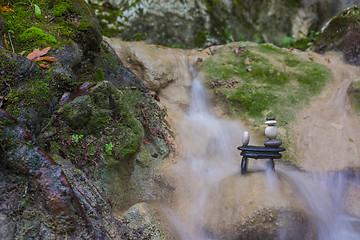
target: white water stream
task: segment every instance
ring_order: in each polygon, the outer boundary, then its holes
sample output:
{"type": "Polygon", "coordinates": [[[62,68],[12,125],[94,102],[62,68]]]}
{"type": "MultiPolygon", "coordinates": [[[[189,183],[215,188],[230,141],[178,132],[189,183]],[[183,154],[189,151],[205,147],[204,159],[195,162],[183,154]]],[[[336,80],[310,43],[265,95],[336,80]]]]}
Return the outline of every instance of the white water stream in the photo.
{"type": "MultiPolygon", "coordinates": [[[[277,163],[275,173],[270,170],[265,171],[264,161],[250,159],[249,164],[249,176],[240,176],[240,159],[239,152],[236,148],[241,144],[241,138],[244,128],[239,122],[218,119],[213,112],[208,97],[206,90],[197,76],[193,76],[192,93],[192,102],[187,113],[177,131],[180,136],[182,144],[181,149],[181,161],[177,162],[172,173],[181,183],[176,188],[176,200],[171,209],[166,210],[168,219],[177,230],[179,239],[187,240],[196,239],[221,239],[206,231],[209,220],[209,216],[217,221],[218,216],[222,221],[217,224],[226,226],[228,221],[238,219],[235,215],[244,210],[241,206],[234,204],[223,206],[229,216],[219,216],[225,212],[216,214],[217,204],[224,204],[220,201],[221,193],[225,191],[223,182],[233,181],[234,185],[227,186],[236,199],[243,197],[247,192],[263,190],[269,192],[262,195],[262,202],[271,202],[271,198],[278,198],[278,201],[295,201],[309,217],[314,228],[316,239],[321,240],[351,240],[360,239],[360,220],[346,213],[345,208],[347,201],[346,197],[352,189],[360,187],[359,177],[353,172],[317,173],[308,173],[286,169],[277,163]],[[285,196],[281,187],[283,180],[291,186],[293,198],[284,200],[285,196]],[[253,180],[250,176],[260,175],[259,180],[253,180]],[[265,186],[262,190],[261,186],[265,186]]],[[[280,229],[278,233],[278,239],[288,239],[287,229],[280,229]]],[[[248,201],[257,202],[256,198],[248,201]]]]}
{"type": "Polygon", "coordinates": [[[346,201],[345,197],[351,189],[351,187],[358,186],[360,185],[359,176],[357,176],[351,171],[327,173],[306,173],[295,171],[289,171],[279,170],[280,174],[284,174],[294,185],[298,191],[299,200],[305,202],[305,206],[309,212],[317,230],[317,239],[322,240],[353,240],[360,239],[360,219],[348,215],[345,210],[346,201]]]}

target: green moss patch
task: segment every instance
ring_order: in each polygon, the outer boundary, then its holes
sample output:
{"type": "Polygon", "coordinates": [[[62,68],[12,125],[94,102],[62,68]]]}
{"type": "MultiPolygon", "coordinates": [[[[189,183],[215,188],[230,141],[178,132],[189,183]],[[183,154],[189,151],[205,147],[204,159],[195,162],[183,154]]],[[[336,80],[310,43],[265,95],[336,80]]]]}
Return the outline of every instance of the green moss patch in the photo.
{"type": "MultiPolygon", "coordinates": [[[[35,48],[43,48],[49,46],[53,48],[58,47],[64,44],[72,41],[79,42],[83,41],[83,36],[82,32],[86,32],[90,26],[95,27],[95,23],[96,19],[85,1],[72,1],[68,0],[64,1],[57,0],[53,1],[47,0],[35,0],[31,1],[33,4],[27,1],[20,1],[16,0],[12,2],[14,12],[0,12],[1,15],[4,19],[12,40],[15,51],[19,53],[23,51],[27,53],[31,52],[35,48]],[[41,15],[35,13],[35,4],[41,10],[41,15]]],[[[0,5],[6,5],[8,1],[0,1],[0,5]]],[[[97,32],[102,32],[99,28],[97,32]]]]}
{"type": "Polygon", "coordinates": [[[206,72],[209,82],[214,88],[214,92],[228,100],[233,105],[236,112],[243,114],[260,122],[270,115],[278,117],[280,122],[285,123],[289,122],[295,117],[293,109],[301,107],[308,102],[309,98],[320,92],[330,78],[330,74],[325,66],[299,58],[294,54],[269,44],[258,45],[242,43],[235,43],[224,46],[217,54],[209,58],[200,66],[206,72]],[[229,87],[228,82],[236,82],[235,86],[229,87]]]}
{"type": "Polygon", "coordinates": [[[19,34],[19,39],[22,43],[31,44],[35,46],[43,46],[47,44],[48,45],[52,45],[57,43],[57,41],[54,36],[47,34],[45,34],[43,30],[36,27],[31,27],[27,29],[20,35],[19,34]]]}

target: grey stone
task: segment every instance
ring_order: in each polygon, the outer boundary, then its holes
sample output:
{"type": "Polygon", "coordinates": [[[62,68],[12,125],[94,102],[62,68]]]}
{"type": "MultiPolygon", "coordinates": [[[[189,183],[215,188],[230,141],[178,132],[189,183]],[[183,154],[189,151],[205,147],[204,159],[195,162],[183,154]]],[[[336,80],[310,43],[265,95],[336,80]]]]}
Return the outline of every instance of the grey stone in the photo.
{"type": "Polygon", "coordinates": [[[272,140],[265,141],[264,144],[266,147],[277,147],[281,145],[282,143],[282,141],[278,139],[270,139],[272,140]]]}

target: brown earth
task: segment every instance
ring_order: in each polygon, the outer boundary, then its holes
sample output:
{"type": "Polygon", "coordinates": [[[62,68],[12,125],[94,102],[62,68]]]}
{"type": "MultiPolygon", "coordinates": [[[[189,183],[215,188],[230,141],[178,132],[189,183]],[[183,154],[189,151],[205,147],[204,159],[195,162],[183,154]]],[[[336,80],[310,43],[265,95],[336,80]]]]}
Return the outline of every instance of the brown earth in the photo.
{"type": "Polygon", "coordinates": [[[311,58],[315,61],[326,65],[332,72],[334,79],[318,97],[312,101],[309,106],[299,113],[297,119],[292,125],[293,131],[292,140],[297,150],[297,160],[303,169],[309,171],[333,171],[340,170],[351,167],[360,167],[360,118],[355,114],[347,91],[351,82],[360,79],[360,73],[359,68],[345,63],[338,53],[329,53],[327,56],[314,53],[298,53],[305,58],[311,58]]]}

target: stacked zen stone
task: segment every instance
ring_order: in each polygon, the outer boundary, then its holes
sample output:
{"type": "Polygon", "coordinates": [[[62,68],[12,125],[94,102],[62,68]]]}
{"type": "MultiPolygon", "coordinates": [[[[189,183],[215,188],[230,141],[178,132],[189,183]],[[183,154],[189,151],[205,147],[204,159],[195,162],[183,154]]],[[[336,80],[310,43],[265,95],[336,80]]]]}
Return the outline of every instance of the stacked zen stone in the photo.
{"type": "Polygon", "coordinates": [[[269,117],[265,119],[268,120],[264,123],[267,125],[268,125],[265,130],[265,135],[270,139],[266,141],[265,140],[264,145],[267,147],[279,147],[282,143],[282,141],[276,138],[278,134],[278,131],[276,126],[277,122],[274,117],[269,117]]]}

